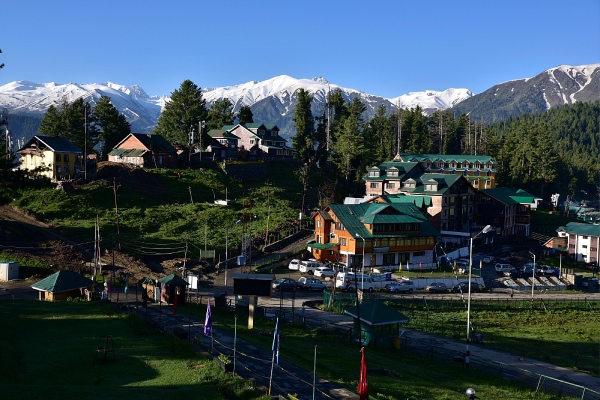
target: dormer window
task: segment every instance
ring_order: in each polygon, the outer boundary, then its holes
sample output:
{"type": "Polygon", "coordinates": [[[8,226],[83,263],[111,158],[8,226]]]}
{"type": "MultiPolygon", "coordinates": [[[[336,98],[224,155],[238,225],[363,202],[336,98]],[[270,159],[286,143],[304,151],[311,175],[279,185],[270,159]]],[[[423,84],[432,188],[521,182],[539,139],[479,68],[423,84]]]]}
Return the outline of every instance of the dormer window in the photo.
{"type": "Polygon", "coordinates": [[[389,177],[397,177],[399,176],[399,172],[397,168],[396,167],[392,167],[386,171],[386,175],[389,177]]]}
{"type": "Polygon", "coordinates": [[[413,179],[409,179],[403,183],[403,188],[408,189],[413,189],[416,187],[416,183],[413,179]]]}
{"type": "Polygon", "coordinates": [[[373,168],[369,170],[369,177],[380,177],[380,170],[377,168],[373,168]]]}
{"type": "Polygon", "coordinates": [[[431,179],[424,184],[424,190],[427,191],[437,191],[438,189],[438,182],[432,179],[431,179]]]}

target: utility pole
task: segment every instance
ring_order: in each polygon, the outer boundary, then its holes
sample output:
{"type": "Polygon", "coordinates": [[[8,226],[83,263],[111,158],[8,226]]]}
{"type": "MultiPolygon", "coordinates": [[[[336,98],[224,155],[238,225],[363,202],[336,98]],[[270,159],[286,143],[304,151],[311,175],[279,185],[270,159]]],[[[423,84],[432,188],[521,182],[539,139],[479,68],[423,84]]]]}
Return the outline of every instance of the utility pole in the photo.
{"type": "Polygon", "coordinates": [[[117,177],[113,177],[113,185],[112,187],[114,194],[115,209],[116,217],[117,230],[118,240],[119,250],[121,250],[120,241],[120,233],[119,218],[118,211],[117,194],[116,189],[117,191],[116,178],[117,177]]]}
{"type": "Polygon", "coordinates": [[[265,247],[268,243],[268,234],[269,230],[270,212],[270,183],[271,182],[267,181],[268,193],[268,210],[266,226],[265,241],[265,247]]]}
{"type": "Polygon", "coordinates": [[[188,158],[188,169],[192,168],[191,167],[191,155],[193,143],[193,134],[194,132],[192,127],[189,133],[189,139],[188,158]]]}
{"type": "Polygon", "coordinates": [[[202,139],[202,133],[203,129],[205,126],[205,121],[201,121],[200,123],[199,121],[199,137],[200,149],[200,153],[199,157],[200,159],[200,163],[202,160],[202,152],[203,148],[202,139]]]}

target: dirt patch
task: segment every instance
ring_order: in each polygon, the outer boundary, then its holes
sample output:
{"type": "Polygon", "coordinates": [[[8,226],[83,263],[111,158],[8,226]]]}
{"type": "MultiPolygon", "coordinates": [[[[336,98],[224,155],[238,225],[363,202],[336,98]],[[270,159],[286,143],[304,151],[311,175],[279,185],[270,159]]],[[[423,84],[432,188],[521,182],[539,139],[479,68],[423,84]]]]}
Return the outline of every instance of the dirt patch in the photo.
{"type": "Polygon", "coordinates": [[[105,181],[111,185],[115,182],[123,187],[131,188],[135,190],[142,196],[156,195],[158,193],[165,195],[169,192],[159,177],[152,173],[137,167],[129,166],[125,164],[110,162],[102,162],[98,164],[98,170],[94,185],[99,181],[105,181]]]}

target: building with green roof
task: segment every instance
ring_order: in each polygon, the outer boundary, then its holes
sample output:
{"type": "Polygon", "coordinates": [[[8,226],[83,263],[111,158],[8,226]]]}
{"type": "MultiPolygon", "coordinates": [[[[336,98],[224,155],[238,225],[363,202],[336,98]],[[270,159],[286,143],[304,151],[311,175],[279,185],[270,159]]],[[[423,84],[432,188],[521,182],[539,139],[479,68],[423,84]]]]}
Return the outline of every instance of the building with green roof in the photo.
{"type": "Polygon", "coordinates": [[[153,134],[130,133],[109,152],[108,157],[108,161],[147,167],[176,167],[178,160],[177,150],[162,136],[153,134]]]}
{"type": "Polygon", "coordinates": [[[600,247],[600,225],[594,224],[575,222],[569,222],[566,226],[562,226],[557,229],[558,236],[567,239],[567,249],[569,256],[579,262],[596,263],[597,267],[600,259],[598,250],[600,247]]]}
{"type": "Polygon", "coordinates": [[[486,189],[478,192],[477,200],[477,215],[482,225],[492,225],[501,236],[509,236],[513,235],[526,236],[530,236],[531,214],[531,204],[535,202],[536,197],[523,190],[522,189],[502,188],[486,189]]]}
{"type": "Polygon", "coordinates": [[[464,176],[472,185],[475,189],[487,189],[496,187],[496,163],[493,157],[484,155],[456,155],[434,154],[400,153],[394,160],[406,162],[417,162],[429,172],[464,176]]]}
{"type": "Polygon", "coordinates": [[[343,263],[350,267],[362,266],[363,255],[364,253],[364,267],[397,266],[401,263],[433,263],[434,257],[435,238],[440,234],[413,203],[363,203],[359,204],[332,204],[312,215],[315,225],[315,243],[310,245],[312,254],[317,260],[343,263]]]}
{"type": "Polygon", "coordinates": [[[238,143],[238,149],[241,154],[240,158],[253,160],[269,158],[272,159],[280,159],[293,158],[294,150],[287,145],[287,140],[279,135],[279,129],[276,125],[259,123],[249,123],[245,124],[239,124],[232,126],[231,125],[223,126],[222,129],[227,131],[239,138],[238,143]]]}
{"type": "Polygon", "coordinates": [[[238,143],[240,138],[233,134],[229,131],[224,129],[213,129],[208,132],[208,134],[211,138],[211,143],[207,146],[207,150],[213,154],[215,160],[238,159],[238,143]]]}
{"type": "Polygon", "coordinates": [[[85,297],[86,293],[89,293],[93,283],[92,280],[85,277],[71,270],[61,270],[32,285],[32,288],[38,291],[40,300],[54,301],[61,300],[66,300],[70,298],[85,297]]]}

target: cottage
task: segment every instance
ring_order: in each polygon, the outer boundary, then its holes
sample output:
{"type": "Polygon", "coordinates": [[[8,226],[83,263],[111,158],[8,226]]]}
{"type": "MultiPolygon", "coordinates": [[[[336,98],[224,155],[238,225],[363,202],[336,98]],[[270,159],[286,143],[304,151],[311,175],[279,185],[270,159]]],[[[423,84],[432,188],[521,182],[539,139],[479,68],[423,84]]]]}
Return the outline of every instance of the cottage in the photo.
{"type": "Polygon", "coordinates": [[[29,171],[32,177],[46,177],[53,181],[57,181],[65,179],[72,179],[83,175],[82,151],[71,142],[65,138],[40,135],[34,135],[17,153],[21,156],[20,161],[20,169],[29,171]]]}
{"type": "Polygon", "coordinates": [[[93,281],[71,270],[61,270],[34,284],[32,288],[39,291],[39,300],[55,301],[64,300],[81,297],[85,298],[89,300],[90,296],[90,291],[93,281]]]}
{"type": "Polygon", "coordinates": [[[112,151],[108,153],[108,160],[112,162],[123,163],[144,167],[176,167],[178,159],[177,151],[165,138],[160,135],[131,133],[114,147],[112,151]]]}

